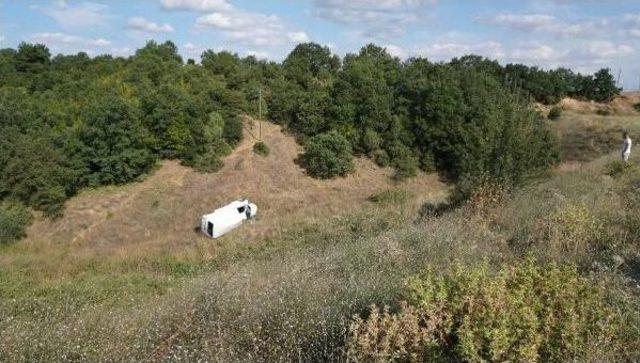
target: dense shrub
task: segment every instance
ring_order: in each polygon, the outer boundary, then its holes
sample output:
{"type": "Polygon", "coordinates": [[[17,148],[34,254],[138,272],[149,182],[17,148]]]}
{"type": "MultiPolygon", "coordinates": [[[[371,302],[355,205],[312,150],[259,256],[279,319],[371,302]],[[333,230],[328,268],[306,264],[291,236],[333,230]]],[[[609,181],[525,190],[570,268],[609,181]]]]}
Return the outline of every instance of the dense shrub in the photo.
{"type": "Polygon", "coordinates": [[[547,117],[551,120],[556,120],[560,118],[562,114],[562,108],[558,106],[553,106],[550,110],[547,117]]]}
{"type": "Polygon", "coordinates": [[[400,180],[415,176],[419,167],[419,163],[415,154],[409,148],[397,142],[392,146],[388,147],[390,155],[391,163],[395,169],[394,179],[400,180]]]}
{"type": "Polygon", "coordinates": [[[120,184],[131,181],[149,169],[155,161],[155,157],[150,151],[146,143],[148,139],[147,131],[141,123],[137,109],[125,101],[117,97],[105,97],[100,103],[96,103],[82,111],[86,123],[79,136],[82,146],[81,156],[86,162],[86,171],[83,176],[89,185],[120,184]]]}
{"type": "Polygon", "coordinates": [[[374,161],[378,166],[385,167],[389,166],[390,162],[389,157],[386,151],[384,150],[378,150],[374,151],[373,156],[374,161]]]}
{"type": "Polygon", "coordinates": [[[213,152],[210,152],[205,154],[196,156],[192,161],[186,165],[191,166],[198,171],[207,173],[211,172],[215,172],[221,169],[224,164],[217,153],[213,152]]]}
{"type": "Polygon", "coordinates": [[[634,108],[635,110],[640,112],[640,101],[638,104],[637,102],[634,106],[634,108]]]}
{"type": "Polygon", "coordinates": [[[259,141],[254,144],[253,149],[254,153],[265,157],[269,155],[270,151],[269,147],[262,141],[259,141]]]}
{"type": "Polygon", "coordinates": [[[410,65],[409,72],[421,74],[435,71],[448,78],[448,82],[436,82],[426,78],[407,90],[407,99],[415,99],[412,113],[416,147],[425,155],[433,156],[437,169],[457,183],[459,199],[465,199],[480,182],[490,178],[494,183],[517,185],[559,160],[558,141],[542,121],[538,113],[520,100],[518,96],[501,87],[498,80],[468,69],[458,71],[432,70],[432,66],[417,61],[410,65]]]}
{"type": "Polygon", "coordinates": [[[9,243],[19,239],[25,236],[25,231],[32,221],[32,215],[28,208],[26,208],[22,203],[6,201],[1,203],[0,204],[0,244],[9,243]]]}
{"type": "Polygon", "coordinates": [[[305,151],[302,157],[307,170],[310,175],[320,178],[331,178],[337,176],[344,176],[353,171],[355,167],[353,161],[353,157],[351,147],[348,141],[341,135],[335,131],[330,132],[312,137],[305,145],[305,151]]]}
{"type": "Polygon", "coordinates": [[[549,217],[545,224],[546,231],[546,239],[551,249],[564,254],[572,254],[576,255],[581,252],[586,252],[593,247],[593,243],[598,242],[602,234],[603,224],[584,204],[570,204],[556,209],[549,217]]]}
{"type": "Polygon", "coordinates": [[[381,310],[374,306],[368,318],[355,317],[350,328],[349,356],[356,361],[386,361],[390,360],[411,361],[451,360],[458,361],[588,361],[601,359],[616,350],[618,343],[624,338],[618,328],[624,323],[617,307],[608,300],[606,287],[579,276],[575,269],[553,265],[541,266],[531,259],[522,264],[503,268],[497,273],[492,273],[486,265],[471,269],[457,267],[451,274],[430,271],[407,280],[407,303],[401,304],[397,312],[392,313],[386,308],[381,310]]]}
{"type": "Polygon", "coordinates": [[[225,121],[224,125],[223,136],[228,143],[233,146],[237,145],[243,138],[243,129],[241,120],[237,117],[231,117],[225,121]]]}

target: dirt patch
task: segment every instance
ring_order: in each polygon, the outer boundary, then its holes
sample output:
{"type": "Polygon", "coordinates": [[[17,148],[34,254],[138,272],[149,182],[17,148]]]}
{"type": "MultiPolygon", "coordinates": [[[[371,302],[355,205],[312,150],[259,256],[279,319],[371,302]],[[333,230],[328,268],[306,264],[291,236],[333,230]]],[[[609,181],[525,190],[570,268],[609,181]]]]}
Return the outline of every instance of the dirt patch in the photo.
{"type": "MultiPolygon", "coordinates": [[[[70,200],[61,219],[54,221],[39,217],[28,232],[29,237],[23,243],[35,249],[43,249],[49,244],[69,244],[73,254],[102,254],[141,255],[160,252],[173,255],[196,254],[206,258],[215,254],[216,246],[228,239],[240,240],[244,243],[259,243],[268,237],[276,236],[291,223],[349,213],[368,204],[366,200],[373,192],[394,187],[391,169],[381,169],[367,159],[356,159],[356,172],[347,177],[324,181],[311,178],[294,162],[302,150],[293,137],[284,133],[278,125],[262,122],[262,139],[272,152],[266,157],[255,154],[252,149],[258,135],[258,124],[252,120],[246,120],[245,138],[232,154],[224,159],[225,166],[218,172],[209,174],[199,173],[174,161],[162,161],[159,169],[144,181],[121,187],[112,187],[86,191],[70,200]],[[238,198],[248,198],[259,206],[258,219],[219,240],[212,241],[195,232],[201,215],[238,198]]],[[[446,197],[447,187],[439,181],[437,176],[422,174],[403,183],[402,188],[412,191],[418,204],[424,200],[438,200],[446,197]]]]}

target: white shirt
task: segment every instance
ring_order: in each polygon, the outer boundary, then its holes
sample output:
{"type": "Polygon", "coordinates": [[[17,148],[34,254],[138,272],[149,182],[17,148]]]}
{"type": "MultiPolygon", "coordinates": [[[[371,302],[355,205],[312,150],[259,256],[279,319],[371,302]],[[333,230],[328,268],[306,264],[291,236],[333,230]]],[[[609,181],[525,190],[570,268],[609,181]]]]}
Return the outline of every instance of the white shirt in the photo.
{"type": "Polygon", "coordinates": [[[623,151],[622,149],[623,154],[630,154],[631,150],[632,142],[632,140],[628,137],[624,139],[623,146],[623,151]]]}

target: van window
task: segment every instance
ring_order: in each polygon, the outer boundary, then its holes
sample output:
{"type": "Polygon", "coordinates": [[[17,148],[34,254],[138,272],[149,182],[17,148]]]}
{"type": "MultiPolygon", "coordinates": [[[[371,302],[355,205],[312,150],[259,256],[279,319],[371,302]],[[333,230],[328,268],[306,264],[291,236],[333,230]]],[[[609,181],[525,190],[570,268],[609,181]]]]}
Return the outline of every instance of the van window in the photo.
{"type": "Polygon", "coordinates": [[[213,236],[213,230],[214,226],[212,222],[208,222],[207,225],[207,233],[209,236],[213,236]]]}
{"type": "Polygon", "coordinates": [[[245,212],[245,206],[243,206],[238,208],[237,207],[238,213],[240,213],[241,214],[245,212]]]}

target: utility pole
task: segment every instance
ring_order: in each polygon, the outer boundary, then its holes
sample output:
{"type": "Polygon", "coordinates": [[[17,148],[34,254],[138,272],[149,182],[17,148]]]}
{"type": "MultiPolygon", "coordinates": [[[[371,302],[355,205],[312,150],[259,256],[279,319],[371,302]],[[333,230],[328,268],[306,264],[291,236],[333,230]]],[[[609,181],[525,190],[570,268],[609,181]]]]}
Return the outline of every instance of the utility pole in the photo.
{"type": "Polygon", "coordinates": [[[621,76],[622,71],[620,67],[619,69],[618,76],[617,78],[616,85],[619,89],[620,88],[620,84],[621,76]]]}

